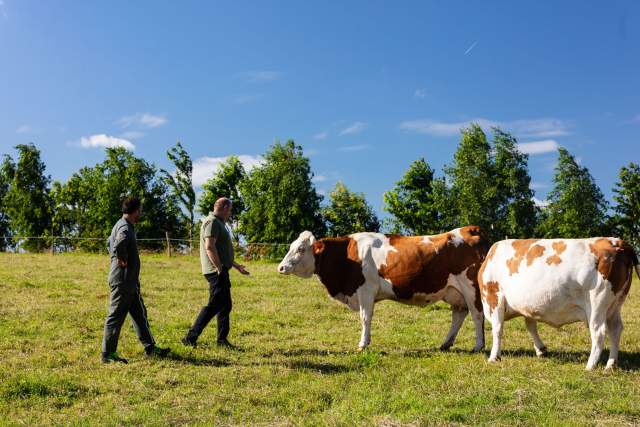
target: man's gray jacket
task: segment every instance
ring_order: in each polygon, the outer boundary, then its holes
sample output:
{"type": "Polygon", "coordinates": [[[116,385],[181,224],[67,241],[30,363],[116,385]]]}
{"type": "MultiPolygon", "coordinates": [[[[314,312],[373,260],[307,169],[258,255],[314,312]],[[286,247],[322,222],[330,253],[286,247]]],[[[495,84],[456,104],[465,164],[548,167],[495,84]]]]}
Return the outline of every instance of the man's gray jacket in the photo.
{"type": "Polygon", "coordinates": [[[110,270],[108,279],[110,287],[117,287],[126,292],[137,292],[139,289],[139,284],[140,262],[134,226],[130,222],[122,217],[114,226],[107,242],[108,249],[110,257],[110,270]],[[126,267],[121,267],[118,262],[119,259],[127,262],[126,267]]]}

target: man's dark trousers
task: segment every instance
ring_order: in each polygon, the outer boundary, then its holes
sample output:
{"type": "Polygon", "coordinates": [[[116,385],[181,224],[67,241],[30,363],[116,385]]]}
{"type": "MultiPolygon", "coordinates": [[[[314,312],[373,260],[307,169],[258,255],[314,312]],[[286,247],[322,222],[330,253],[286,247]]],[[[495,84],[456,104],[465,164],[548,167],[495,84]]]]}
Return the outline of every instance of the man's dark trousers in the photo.
{"type": "Polygon", "coordinates": [[[230,289],[231,285],[229,275],[229,269],[225,267],[220,274],[214,273],[204,275],[209,284],[209,297],[208,304],[202,308],[196,320],[186,336],[191,341],[195,342],[204,329],[213,317],[217,315],[217,324],[218,330],[217,337],[217,341],[226,341],[230,328],[230,313],[232,309],[232,302],[230,289]]]}
{"type": "Polygon", "coordinates": [[[152,348],[155,344],[154,340],[151,334],[147,318],[147,311],[141,296],[139,288],[133,291],[119,286],[112,286],[109,310],[105,323],[103,345],[102,349],[103,353],[111,353],[116,351],[121,328],[125,320],[127,314],[131,315],[133,325],[140,341],[144,345],[145,349],[152,348]]]}

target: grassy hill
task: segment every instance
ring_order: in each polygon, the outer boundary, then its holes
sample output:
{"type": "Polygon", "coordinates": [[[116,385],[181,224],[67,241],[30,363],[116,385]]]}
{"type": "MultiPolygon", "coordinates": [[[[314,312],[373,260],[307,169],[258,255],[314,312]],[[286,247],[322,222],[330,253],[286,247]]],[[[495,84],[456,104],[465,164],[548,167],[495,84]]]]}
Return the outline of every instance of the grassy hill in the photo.
{"type": "MultiPolygon", "coordinates": [[[[250,278],[232,273],[234,306],[231,339],[242,351],[229,351],[216,348],[214,327],[204,331],[197,349],[185,348],[178,342],[207,298],[207,284],[199,273],[199,261],[194,257],[143,256],[142,289],[156,341],[175,350],[170,360],[147,360],[128,319],[124,326],[119,352],[131,362],[127,365],[103,365],[98,359],[108,296],[106,256],[74,254],[56,256],[0,254],[0,424],[18,425],[84,424],[99,425],[385,425],[493,424],[504,425],[629,425],[640,424],[640,289],[637,279],[623,311],[624,329],[619,369],[612,373],[583,371],[591,344],[587,327],[578,323],[558,330],[543,325],[539,330],[551,353],[547,358],[537,360],[522,319],[507,321],[502,362],[493,366],[486,363],[486,354],[469,354],[474,342],[472,322],[467,318],[453,351],[441,352],[437,350],[448,329],[451,314],[443,303],[423,309],[383,301],[376,306],[370,351],[356,353],[360,330],[358,314],[329,299],[320,282],[276,275],[274,264],[249,263],[250,278]]],[[[491,337],[487,323],[487,345],[491,337]]]]}

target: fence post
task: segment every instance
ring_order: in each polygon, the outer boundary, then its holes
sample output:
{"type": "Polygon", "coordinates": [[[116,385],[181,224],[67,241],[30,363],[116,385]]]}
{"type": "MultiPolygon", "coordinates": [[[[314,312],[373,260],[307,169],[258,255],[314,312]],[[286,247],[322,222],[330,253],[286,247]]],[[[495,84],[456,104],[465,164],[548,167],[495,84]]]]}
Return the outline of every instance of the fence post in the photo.
{"type": "Polygon", "coordinates": [[[55,237],[52,236],[50,252],[51,255],[54,255],[55,253],[55,237]]]}
{"type": "Polygon", "coordinates": [[[167,253],[170,258],[171,256],[171,245],[168,231],[166,231],[165,234],[167,246],[167,253]]]}

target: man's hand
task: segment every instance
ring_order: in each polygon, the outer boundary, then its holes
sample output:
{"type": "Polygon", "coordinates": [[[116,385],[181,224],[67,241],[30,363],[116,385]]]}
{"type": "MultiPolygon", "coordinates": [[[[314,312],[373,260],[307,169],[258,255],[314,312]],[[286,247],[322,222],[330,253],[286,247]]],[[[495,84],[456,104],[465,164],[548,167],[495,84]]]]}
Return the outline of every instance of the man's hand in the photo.
{"type": "Polygon", "coordinates": [[[250,275],[250,272],[246,270],[245,266],[244,265],[236,264],[234,266],[241,274],[246,275],[250,275]]]}
{"type": "Polygon", "coordinates": [[[118,265],[123,268],[126,268],[128,264],[127,261],[123,260],[119,258],[118,259],[118,265]]]}

